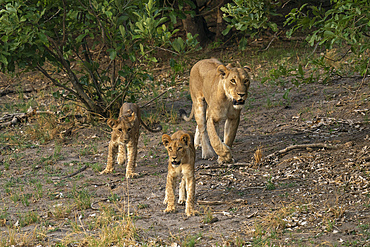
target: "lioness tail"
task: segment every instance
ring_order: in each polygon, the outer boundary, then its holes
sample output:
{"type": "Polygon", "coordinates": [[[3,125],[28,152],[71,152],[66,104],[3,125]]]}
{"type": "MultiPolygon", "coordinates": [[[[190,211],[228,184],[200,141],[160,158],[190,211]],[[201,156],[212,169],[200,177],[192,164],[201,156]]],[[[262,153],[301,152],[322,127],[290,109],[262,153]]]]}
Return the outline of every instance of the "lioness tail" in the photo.
{"type": "Polygon", "coordinates": [[[182,109],[179,110],[180,117],[181,117],[186,121],[190,121],[193,117],[194,113],[194,109],[193,106],[189,117],[186,116],[186,111],[182,109]]]}

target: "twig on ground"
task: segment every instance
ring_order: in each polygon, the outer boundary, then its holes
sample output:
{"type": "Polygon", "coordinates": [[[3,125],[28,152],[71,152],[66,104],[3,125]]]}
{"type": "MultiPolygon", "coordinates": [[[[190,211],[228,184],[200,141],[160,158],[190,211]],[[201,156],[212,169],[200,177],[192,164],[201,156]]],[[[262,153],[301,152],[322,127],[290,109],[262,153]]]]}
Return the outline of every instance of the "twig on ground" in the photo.
{"type": "Polygon", "coordinates": [[[234,199],[236,200],[228,201],[197,201],[199,205],[214,205],[229,204],[240,203],[244,204],[248,202],[247,201],[246,199],[234,199]]]}
{"type": "Polygon", "coordinates": [[[289,146],[283,149],[273,153],[265,157],[267,159],[273,157],[271,156],[281,155],[286,153],[294,149],[298,149],[317,148],[321,148],[332,149],[336,149],[340,147],[342,145],[330,145],[323,143],[313,143],[311,144],[302,144],[289,146]]]}
{"type": "Polygon", "coordinates": [[[87,166],[86,165],[82,167],[82,168],[75,172],[69,175],[62,177],[61,179],[69,178],[74,176],[82,172],[87,169],[87,166]]]}
{"type": "Polygon", "coordinates": [[[104,183],[95,184],[91,184],[91,185],[96,186],[107,186],[105,185],[109,186],[111,184],[118,183],[116,182],[120,182],[123,180],[119,179],[117,180],[116,180],[104,183]]]}

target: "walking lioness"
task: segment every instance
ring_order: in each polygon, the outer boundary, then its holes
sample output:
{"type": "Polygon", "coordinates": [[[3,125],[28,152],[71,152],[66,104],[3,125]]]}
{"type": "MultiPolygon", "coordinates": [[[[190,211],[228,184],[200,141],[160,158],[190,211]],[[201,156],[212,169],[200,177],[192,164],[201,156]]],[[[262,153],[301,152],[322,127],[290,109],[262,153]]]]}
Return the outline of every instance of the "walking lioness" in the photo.
{"type": "Polygon", "coordinates": [[[178,178],[182,177],[179,190],[179,198],[178,203],[182,204],[186,201],[186,205],[185,212],[188,217],[197,213],[194,209],[195,183],[195,176],[194,172],[195,158],[194,137],[192,132],[179,130],[171,136],[164,134],[162,137],[162,141],[168,152],[169,159],[168,166],[168,171],[165,195],[164,203],[167,204],[167,208],[163,211],[167,213],[175,211],[175,190],[178,178]]]}
{"type": "Polygon", "coordinates": [[[215,58],[211,59],[201,60],[194,65],[190,73],[189,88],[193,104],[190,116],[186,118],[186,114],[182,109],[181,115],[186,121],[190,121],[194,114],[197,124],[195,138],[195,148],[202,146],[202,158],[207,159],[213,157],[215,151],[218,156],[218,163],[234,163],[230,149],[235,138],[240,119],[240,112],[246,100],[250,83],[249,68],[245,67],[234,67],[230,64],[226,66],[215,58]],[[222,120],[226,120],[224,128],[224,143],[217,134],[218,123],[222,120]]]}
{"type": "Polygon", "coordinates": [[[112,129],[111,136],[111,140],[109,146],[107,164],[106,168],[99,174],[110,173],[114,170],[114,158],[118,152],[117,159],[118,164],[122,165],[127,159],[126,172],[126,177],[128,178],[133,177],[139,175],[134,172],[136,164],[137,152],[137,146],[138,144],[140,124],[144,126],[148,130],[152,132],[157,132],[161,131],[162,127],[160,126],[155,130],[151,129],[143,123],[141,119],[140,110],[138,105],[133,103],[124,103],[120,109],[119,117],[117,120],[113,119],[108,119],[107,123],[112,129]]]}

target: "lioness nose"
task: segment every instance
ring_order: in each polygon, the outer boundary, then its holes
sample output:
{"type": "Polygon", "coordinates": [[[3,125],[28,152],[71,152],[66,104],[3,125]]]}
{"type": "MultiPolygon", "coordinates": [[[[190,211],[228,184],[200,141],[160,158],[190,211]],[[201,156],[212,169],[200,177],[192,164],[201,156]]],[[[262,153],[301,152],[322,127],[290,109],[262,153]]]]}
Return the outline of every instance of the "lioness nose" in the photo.
{"type": "Polygon", "coordinates": [[[246,94],[238,94],[242,99],[245,95],[246,94]]]}

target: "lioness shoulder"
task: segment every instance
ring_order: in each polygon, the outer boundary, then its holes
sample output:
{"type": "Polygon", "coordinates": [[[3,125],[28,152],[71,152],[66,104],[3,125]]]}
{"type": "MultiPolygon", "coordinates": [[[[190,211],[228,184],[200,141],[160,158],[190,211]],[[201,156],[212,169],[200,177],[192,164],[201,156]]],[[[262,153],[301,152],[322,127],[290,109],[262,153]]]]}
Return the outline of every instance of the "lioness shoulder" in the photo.
{"type": "Polygon", "coordinates": [[[195,147],[202,146],[202,158],[207,159],[213,157],[215,151],[218,156],[218,163],[232,163],[233,161],[230,149],[235,138],[240,119],[240,112],[244,104],[248,94],[248,89],[250,85],[250,68],[239,66],[235,67],[230,64],[226,65],[214,58],[199,61],[193,67],[190,72],[189,89],[192,100],[192,108],[189,118],[182,110],[181,115],[187,122],[194,116],[197,123],[195,138],[195,147]],[[223,141],[217,134],[217,126],[219,122],[225,120],[224,136],[223,141]]]}

